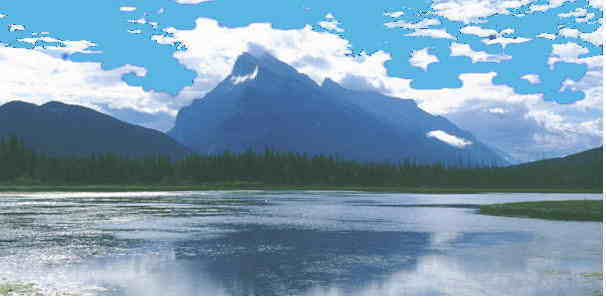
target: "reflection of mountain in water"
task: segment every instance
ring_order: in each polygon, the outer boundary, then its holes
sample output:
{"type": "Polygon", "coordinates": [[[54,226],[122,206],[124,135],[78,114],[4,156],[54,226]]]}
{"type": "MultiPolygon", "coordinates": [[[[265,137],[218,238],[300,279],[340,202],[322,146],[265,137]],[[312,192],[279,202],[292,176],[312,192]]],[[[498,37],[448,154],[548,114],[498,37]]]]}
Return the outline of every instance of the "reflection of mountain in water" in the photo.
{"type": "MultiPolygon", "coordinates": [[[[208,250],[208,254],[195,259],[200,261],[200,265],[192,264],[197,271],[201,265],[205,266],[205,271],[232,295],[299,295],[303,292],[320,287],[328,287],[335,284],[349,291],[355,291],[366,286],[371,282],[382,279],[395,272],[415,269],[417,259],[429,253],[430,233],[400,232],[345,231],[317,231],[313,230],[272,228],[264,226],[246,226],[246,230],[230,233],[219,239],[202,242],[187,242],[179,243],[176,249],[189,249],[208,250]]],[[[177,251],[177,260],[182,255],[177,251]]]]}

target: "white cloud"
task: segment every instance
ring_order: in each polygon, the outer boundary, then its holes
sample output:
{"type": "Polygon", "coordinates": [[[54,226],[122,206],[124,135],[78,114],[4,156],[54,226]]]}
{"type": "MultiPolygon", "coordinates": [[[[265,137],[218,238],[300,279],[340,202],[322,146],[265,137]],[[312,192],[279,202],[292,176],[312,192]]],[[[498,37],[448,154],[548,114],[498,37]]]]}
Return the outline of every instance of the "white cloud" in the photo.
{"type": "Polygon", "coordinates": [[[589,4],[590,6],[598,9],[602,9],[604,8],[604,4],[603,0],[589,0],[589,4]]]}
{"type": "Polygon", "coordinates": [[[581,33],[579,30],[571,28],[562,28],[559,32],[558,34],[563,37],[568,38],[577,38],[579,37],[581,33]]]}
{"type": "Polygon", "coordinates": [[[405,34],[405,36],[418,37],[427,37],[441,39],[439,38],[450,39],[457,39],[443,29],[416,29],[415,31],[411,33],[405,34]]]}
{"type": "Polygon", "coordinates": [[[481,37],[487,37],[493,35],[497,35],[498,31],[491,29],[485,29],[478,26],[467,26],[460,29],[460,32],[464,34],[468,34],[475,35],[481,37]]]}
{"type": "Polygon", "coordinates": [[[542,38],[553,40],[555,40],[557,38],[556,35],[548,33],[542,33],[538,35],[537,36],[537,37],[542,38]]]}
{"type": "Polygon", "coordinates": [[[9,32],[22,31],[26,30],[24,25],[14,24],[9,24],[8,27],[9,32]]]}
{"type": "Polygon", "coordinates": [[[44,36],[42,37],[30,38],[26,38],[16,39],[19,41],[32,44],[36,44],[36,42],[40,41],[50,43],[62,42],[59,40],[48,36],[44,36]]]}
{"type": "Polygon", "coordinates": [[[352,57],[349,42],[337,35],[326,32],[317,32],[310,25],[298,30],[279,30],[266,23],[255,23],[245,27],[229,28],[220,26],[217,21],[200,17],[196,22],[196,27],[191,30],[179,30],[172,28],[164,29],[170,36],[156,35],[151,38],[160,43],[173,43],[180,42],[184,44],[186,50],[175,52],[174,56],[184,65],[198,74],[193,85],[184,89],[179,95],[178,99],[185,104],[196,98],[200,98],[213,88],[229,74],[237,57],[248,49],[249,42],[255,43],[267,49],[279,59],[295,67],[301,72],[307,74],[318,83],[322,83],[326,77],[330,77],[337,82],[347,77],[364,77],[372,86],[381,87],[381,78],[387,75],[383,63],[391,57],[381,50],[370,55],[363,52],[358,56],[352,57]]]}
{"type": "MultiPolygon", "coordinates": [[[[100,53],[100,51],[95,51],[88,49],[97,45],[97,44],[87,40],[73,41],[75,40],[61,40],[48,36],[41,36],[39,37],[35,37],[16,39],[19,41],[35,45],[39,42],[54,43],[58,43],[58,46],[52,45],[44,45],[42,49],[47,54],[59,57],[63,54],[67,54],[82,53],[87,54],[100,53]]],[[[47,35],[47,32],[43,32],[35,35],[47,35]]]]}
{"type": "Polygon", "coordinates": [[[144,24],[148,23],[147,22],[146,19],[142,18],[138,18],[140,19],[134,19],[128,20],[129,23],[144,24]]]}
{"type": "Polygon", "coordinates": [[[472,58],[472,63],[481,62],[500,62],[505,60],[509,60],[513,57],[507,55],[501,54],[490,54],[484,51],[475,51],[471,48],[469,44],[464,44],[453,42],[450,47],[451,52],[451,56],[466,56],[472,58]]]}
{"type": "Polygon", "coordinates": [[[530,12],[544,12],[548,10],[550,8],[549,5],[532,5],[530,8],[530,12]]]}
{"type": "Polygon", "coordinates": [[[588,13],[587,9],[583,8],[576,8],[576,9],[567,13],[562,13],[558,14],[558,17],[564,18],[571,17],[582,17],[587,15],[588,13]]]}
{"type": "Polygon", "coordinates": [[[536,5],[531,5],[530,8],[530,12],[544,12],[550,9],[556,8],[561,6],[562,5],[567,2],[574,2],[574,0],[550,0],[548,4],[536,5]]]}
{"type": "Polygon", "coordinates": [[[410,23],[403,21],[397,21],[385,23],[385,26],[389,28],[393,28],[414,29],[425,29],[431,26],[441,25],[441,22],[437,19],[424,19],[416,23],[410,23]]]}
{"type": "Polygon", "coordinates": [[[391,11],[393,12],[388,12],[384,13],[384,15],[392,18],[396,18],[400,17],[404,15],[404,12],[402,11],[391,11]]]}
{"type": "Polygon", "coordinates": [[[521,7],[534,1],[535,0],[509,0],[505,1],[485,0],[434,0],[432,7],[436,12],[436,14],[440,15],[453,21],[458,21],[466,23],[473,23],[482,22],[482,18],[484,18],[496,14],[510,14],[509,9],[521,7]]]}
{"type": "Polygon", "coordinates": [[[503,48],[510,44],[514,44],[527,42],[533,39],[528,38],[518,37],[511,38],[507,37],[502,37],[498,37],[493,39],[483,39],[482,42],[488,45],[496,44],[500,44],[503,48]]]}
{"type": "Polygon", "coordinates": [[[553,66],[556,62],[579,63],[584,63],[588,60],[580,59],[579,60],[579,56],[589,53],[589,50],[577,44],[572,42],[561,44],[552,44],[552,51],[551,55],[548,60],[548,64],[553,70],[553,66]]]}
{"type": "Polygon", "coordinates": [[[467,146],[472,144],[473,143],[465,139],[447,133],[441,130],[434,130],[427,133],[426,136],[431,138],[435,138],[443,142],[455,147],[459,148],[463,148],[467,146]]]}
{"type": "Polygon", "coordinates": [[[0,19],[5,18],[8,16],[5,14],[0,13],[0,19]]]}
{"type": "Polygon", "coordinates": [[[132,6],[122,6],[121,8],[120,6],[120,11],[125,12],[132,12],[137,10],[137,8],[132,6]]]}
{"type": "Polygon", "coordinates": [[[540,77],[536,74],[527,74],[520,77],[520,78],[528,81],[532,84],[537,84],[541,82],[540,79],[540,77]]]}
{"type": "Polygon", "coordinates": [[[141,34],[142,32],[142,30],[138,29],[131,29],[127,30],[128,33],[135,34],[141,34]]]}
{"type": "Polygon", "coordinates": [[[342,24],[337,20],[336,19],[333,14],[329,13],[324,17],[328,20],[318,22],[318,25],[323,28],[327,30],[331,31],[340,32],[338,33],[344,32],[344,28],[343,30],[339,25],[342,24]]]}
{"type": "Polygon", "coordinates": [[[176,0],[177,3],[182,4],[197,4],[205,2],[210,2],[215,0],[176,0]]]}
{"type": "Polygon", "coordinates": [[[511,28],[507,28],[505,29],[500,32],[500,35],[509,35],[514,33],[515,31],[515,30],[511,28]]]}
{"type": "Polygon", "coordinates": [[[602,46],[603,44],[603,25],[599,25],[601,26],[593,32],[589,33],[581,33],[580,36],[581,39],[591,43],[595,45],[596,46],[602,46]]]}
{"type": "Polygon", "coordinates": [[[428,52],[428,48],[423,48],[425,49],[417,50],[412,52],[411,57],[409,61],[412,66],[418,67],[424,70],[425,71],[427,71],[428,67],[428,65],[432,63],[439,62],[438,58],[434,55],[429,54],[428,52]]]}

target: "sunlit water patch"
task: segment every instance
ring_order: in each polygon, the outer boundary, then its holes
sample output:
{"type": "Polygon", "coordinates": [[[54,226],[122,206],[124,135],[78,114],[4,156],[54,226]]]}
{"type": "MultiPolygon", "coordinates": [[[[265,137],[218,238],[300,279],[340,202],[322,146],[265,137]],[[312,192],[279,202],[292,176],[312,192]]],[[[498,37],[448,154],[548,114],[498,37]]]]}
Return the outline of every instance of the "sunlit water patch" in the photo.
{"type": "Polygon", "coordinates": [[[108,295],[112,296],[277,295],[339,296],[346,295],[591,295],[601,286],[601,222],[563,222],[478,215],[472,205],[502,202],[537,200],[598,199],[600,195],[523,194],[436,195],[340,192],[317,192],[214,191],[210,192],[89,193],[56,193],[0,194],[0,295],[108,295]]]}

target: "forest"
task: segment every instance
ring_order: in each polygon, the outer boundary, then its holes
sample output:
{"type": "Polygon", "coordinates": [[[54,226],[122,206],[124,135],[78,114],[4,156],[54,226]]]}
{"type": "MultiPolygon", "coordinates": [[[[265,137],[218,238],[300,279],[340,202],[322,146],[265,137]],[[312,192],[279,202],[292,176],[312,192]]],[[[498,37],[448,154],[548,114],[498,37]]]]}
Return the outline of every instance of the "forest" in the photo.
{"type": "Polygon", "coordinates": [[[439,164],[431,165],[420,165],[411,160],[397,164],[383,163],[362,163],[340,159],[335,156],[311,156],[293,153],[280,153],[268,149],[262,153],[249,152],[237,154],[227,152],[219,155],[190,155],[182,159],[174,160],[162,155],[134,158],[110,154],[91,155],[86,157],[45,155],[32,150],[19,138],[14,136],[0,139],[0,184],[45,184],[55,185],[78,184],[147,184],[180,185],[207,184],[226,182],[245,182],[275,185],[385,186],[416,187],[472,188],[559,188],[602,189],[602,163],[601,152],[591,154],[594,158],[584,161],[544,161],[509,167],[485,167],[479,168],[447,167],[439,164]]]}

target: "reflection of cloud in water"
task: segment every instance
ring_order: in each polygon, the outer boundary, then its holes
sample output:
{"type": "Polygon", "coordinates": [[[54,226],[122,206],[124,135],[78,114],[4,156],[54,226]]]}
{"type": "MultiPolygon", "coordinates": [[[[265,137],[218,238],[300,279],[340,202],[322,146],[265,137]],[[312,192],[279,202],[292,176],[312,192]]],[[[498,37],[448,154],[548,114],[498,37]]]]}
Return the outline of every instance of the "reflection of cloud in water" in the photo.
{"type": "Polygon", "coordinates": [[[462,233],[458,232],[437,232],[431,234],[431,243],[432,247],[437,248],[445,248],[449,247],[449,245],[459,239],[462,235],[462,233]]]}
{"type": "MultiPolygon", "coordinates": [[[[516,295],[579,295],[578,279],[581,273],[581,269],[576,272],[559,274],[548,271],[548,265],[533,266],[525,270],[518,270],[518,272],[493,270],[487,269],[482,272],[477,272],[474,267],[470,269],[465,261],[446,256],[430,255],[419,259],[416,270],[410,271],[404,271],[393,274],[388,279],[374,282],[362,289],[352,292],[339,287],[321,288],[315,288],[304,295],[311,296],[338,296],[351,295],[360,296],[443,295],[464,295],[468,296],[485,295],[489,296],[516,295]],[[578,281],[570,281],[576,277],[578,281]]],[[[584,295],[590,295],[596,288],[595,282],[584,284],[584,295]]]]}

